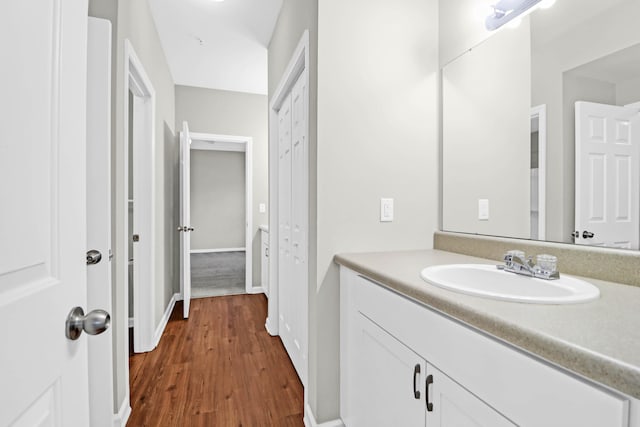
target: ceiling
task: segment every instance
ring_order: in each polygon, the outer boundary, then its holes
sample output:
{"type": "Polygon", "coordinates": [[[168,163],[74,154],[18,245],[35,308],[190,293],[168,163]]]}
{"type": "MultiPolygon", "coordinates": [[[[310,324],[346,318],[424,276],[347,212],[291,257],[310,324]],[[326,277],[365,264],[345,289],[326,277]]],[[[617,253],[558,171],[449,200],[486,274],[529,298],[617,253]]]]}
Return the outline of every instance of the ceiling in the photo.
{"type": "Polygon", "coordinates": [[[267,94],[268,79],[267,72],[267,50],[282,4],[282,0],[149,0],[149,2],[160,38],[175,84],[250,93],[267,94]]]}

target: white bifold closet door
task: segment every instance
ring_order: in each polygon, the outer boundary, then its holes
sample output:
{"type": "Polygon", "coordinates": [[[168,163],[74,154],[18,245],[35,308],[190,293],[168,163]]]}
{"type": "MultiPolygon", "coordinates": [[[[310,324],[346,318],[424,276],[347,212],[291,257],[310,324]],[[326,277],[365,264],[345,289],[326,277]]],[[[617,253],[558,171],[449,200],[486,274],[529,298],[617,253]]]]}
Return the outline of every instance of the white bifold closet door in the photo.
{"type": "Polygon", "coordinates": [[[307,370],[308,280],[308,263],[307,259],[308,249],[308,199],[307,128],[306,75],[302,73],[281,106],[278,115],[278,165],[279,170],[278,185],[278,220],[279,236],[278,240],[279,250],[278,264],[279,304],[279,334],[297,372],[303,384],[306,384],[307,370]]]}

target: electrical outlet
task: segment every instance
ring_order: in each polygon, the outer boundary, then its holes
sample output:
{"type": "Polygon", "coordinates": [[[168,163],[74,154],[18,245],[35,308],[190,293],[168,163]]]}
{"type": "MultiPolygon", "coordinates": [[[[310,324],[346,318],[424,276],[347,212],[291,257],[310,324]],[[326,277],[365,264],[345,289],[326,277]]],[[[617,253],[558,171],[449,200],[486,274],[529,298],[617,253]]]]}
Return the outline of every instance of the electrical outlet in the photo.
{"type": "Polygon", "coordinates": [[[394,199],[390,198],[381,198],[380,203],[380,222],[392,222],[394,218],[394,199]]]}
{"type": "Polygon", "coordinates": [[[488,221],[489,219],[489,200],[487,199],[479,199],[478,202],[478,220],[484,221],[488,221]]]}
{"type": "Polygon", "coordinates": [[[266,204],[264,203],[260,203],[259,206],[259,213],[266,213],[266,204]]]}

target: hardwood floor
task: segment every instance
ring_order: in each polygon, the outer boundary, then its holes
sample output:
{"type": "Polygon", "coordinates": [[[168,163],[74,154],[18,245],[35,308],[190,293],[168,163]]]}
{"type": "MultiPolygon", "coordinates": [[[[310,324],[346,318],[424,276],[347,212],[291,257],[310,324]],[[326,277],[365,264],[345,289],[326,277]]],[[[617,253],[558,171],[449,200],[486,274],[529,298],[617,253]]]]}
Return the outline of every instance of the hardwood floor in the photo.
{"type": "Polygon", "coordinates": [[[303,426],[303,388],[279,338],[269,336],[264,327],[266,316],[266,298],[262,295],[236,295],[192,300],[190,318],[186,320],[181,319],[182,305],[177,303],[157,349],[149,353],[135,354],[130,359],[131,402],[132,413],[127,425],[131,427],[146,426],[230,427],[235,426],[303,426]]]}

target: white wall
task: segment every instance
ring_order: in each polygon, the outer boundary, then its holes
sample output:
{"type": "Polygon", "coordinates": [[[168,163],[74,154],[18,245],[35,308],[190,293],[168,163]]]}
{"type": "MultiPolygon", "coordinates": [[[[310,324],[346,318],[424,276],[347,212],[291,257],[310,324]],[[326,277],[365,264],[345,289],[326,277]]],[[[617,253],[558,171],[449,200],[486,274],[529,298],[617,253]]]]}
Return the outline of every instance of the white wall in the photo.
{"type": "Polygon", "coordinates": [[[191,226],[196,229],[191,234],[191,249],[198,250],[232,248],[245,247],[246,190],[245,185],[245,153],[207,150],[191,150],[191,226]]]}
{"type": "Polygon", "coordinates": [[[310,402],[319,421],[335,418],[338,412],[339,338],[339,284],[338,269],[332,257],[339,252],[431,248],[438,216],[438,2],[434,0],[397,0],[392,3],[380,0],[324,0],[319,3],[317,178],[317,274],[314,291],[315,316],[310,317],[312,351],[309,357],[315,383],[311,383],[310,402]],[[395,199],[395,220],[389,224],[379,222],[380,197],[390,197],[395,199]]]}
{"type": "Polygon", "coordinates": [[[616,86],[616,101],[617,105],[624,105],[633,103],[640,102],[640,77],[637,78],[618,83],[616,86]]]}
{"type": "MultiPolygon", "coordinates": [[[[266,203],[268,212],[268,117],[267,113],[268,105],[267,96],[263,95],[191,87],[177,85],[175,89],[176,127],[181,129],[183,121],[187,121],[191,132],[244,136],[253,137],[253,228],[252,232],[253,268],[253,286],[260,286],[260,240],[259,225],[268,223],[268,214],[259,212],[259,203],[266,203]]],[[[240,246],[245,247],[243,242],[240,246]]]]}
{"type": "Polygon", "coordinates": [[[530,238],[530,79],[531,69],[529,20],[525,19],[518,28],[498,32],[489,39],[446,65],[442,70],[443,103],[443,230],[523,238],[530,238]],[[478,199],[489,199],[490,220],[478,220],[478,199]]]}

